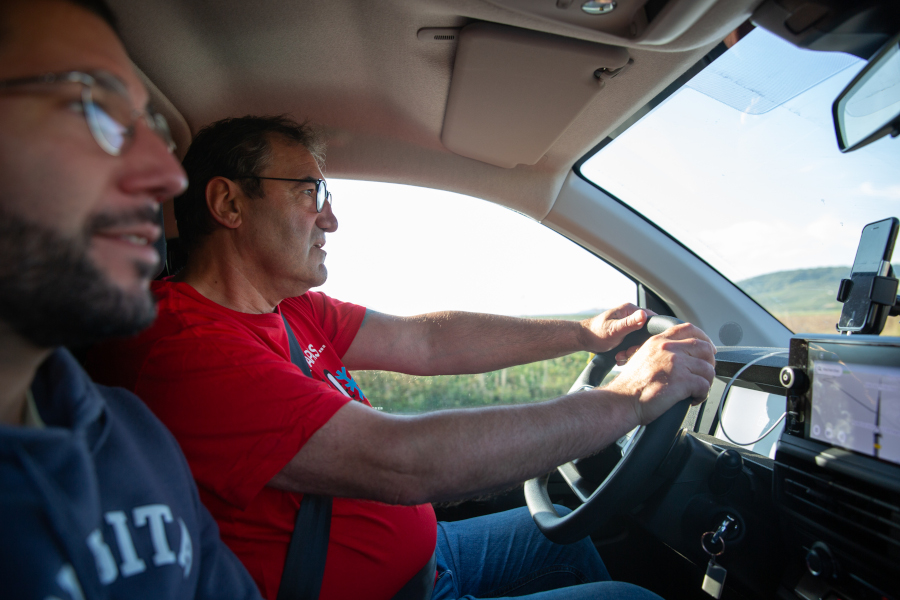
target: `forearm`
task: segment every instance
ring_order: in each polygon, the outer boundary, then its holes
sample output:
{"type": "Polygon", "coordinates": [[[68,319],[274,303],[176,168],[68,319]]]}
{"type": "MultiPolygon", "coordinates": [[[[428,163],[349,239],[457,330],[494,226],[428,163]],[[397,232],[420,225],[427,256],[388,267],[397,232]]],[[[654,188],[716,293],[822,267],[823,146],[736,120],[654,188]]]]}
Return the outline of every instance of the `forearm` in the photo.
{"type": "Polygon", "coordinates": [[[396,317],[369,310],[354,340],[343,357],[345,365],[354,370],[386,370],[418,375],[460,374],[481,373],[516,365],[554,358],[578,351],[605,352],[617,347],[629,332],[642,327],[648,313],[631,304],[625,304],[590,319],[579,321],[541,319],[526,319],[465,312],[439,312],[410,317],[396,317]]]}
{"type": "Polygon", "coordinates": [[[431,502],[466,498],[503,489],[549,472],[559,465],[574,459],[595,454],[638,425],[629,401],[607,390],[595,390],[562,397],[551,401],[526,405],[433,413],[417,417],[408,430],[419,442],[414,456],[410,457],[412,478],[416,483],[410,491],[414,495],[400,500],[406,503],[431,502]]]}
{"type": "Polygon", "coordinates": [[[557,357],[585,349],[587,345],[585,330],[580,322],[544,319],[529,319],[464,312],[438,312],[407,318],[414,326],[413,342],[418,345],[418,351],[392,353],[394,370],[415,375],[435,375],[481,373],[557,357]]]}
{"type": "Polygon", "coordinates": [[[637,425],[635,413],[628,398],[607,390],[592,390],[545,402],[526,405],[445,411],[409,417],[360,412],[355,406],[343,418],[333,419],[314,436],[289,467],[271,483],[283,489],[371,499],[397,504],[412,504],[465,498],[509,487],[532,477],[541,475],[570,460],[595,453],[637,425]],[[357,436],[348,439],[346,432],[353,430],[357,436]]]}

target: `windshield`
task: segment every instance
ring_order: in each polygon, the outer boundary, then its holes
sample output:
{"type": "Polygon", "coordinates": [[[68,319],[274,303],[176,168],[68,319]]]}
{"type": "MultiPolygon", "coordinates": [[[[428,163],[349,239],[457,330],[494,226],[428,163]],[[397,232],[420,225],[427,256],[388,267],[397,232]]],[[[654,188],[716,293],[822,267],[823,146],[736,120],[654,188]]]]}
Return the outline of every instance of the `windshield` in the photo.
{"type": "MultiPolygon", "coordinates": [[[[582,175],[648,219],[708,263],[794,331],[833,333],[842,307],[835,299],[840,279],[848,276],[864,225],[900,213],[900,141],[886,137],[848,155],[838,151],[831,115],[832,102],[866,63],[852,55],[801,50],[763,30],[755,29],[636,123],[618,135],[581,166],[582,175]]],[[[898,335],[900,327],[891,322],[884,333],[898,335]]]]}

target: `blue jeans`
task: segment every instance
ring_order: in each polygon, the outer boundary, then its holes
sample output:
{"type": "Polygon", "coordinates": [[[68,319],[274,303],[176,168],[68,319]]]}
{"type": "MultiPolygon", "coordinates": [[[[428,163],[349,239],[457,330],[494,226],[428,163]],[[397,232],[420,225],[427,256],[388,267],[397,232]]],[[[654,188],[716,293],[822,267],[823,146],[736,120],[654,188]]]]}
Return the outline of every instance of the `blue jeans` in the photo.
{"type": "MultiPolygon", "coordinates": [[[[558,545],[551,542],[537,529],[527,509],[520,509],[454,522],[439,522],[436,551],[438,578],[434,589],[433,600],[446,600],[527,596],[537,600],[573,599],[660,600],[657,595],[634,585],[613,581],[589,538],[570,545],[558,545]]],[[[570,512],[567,508],[556,506],[561,515],[570,512]]]]}

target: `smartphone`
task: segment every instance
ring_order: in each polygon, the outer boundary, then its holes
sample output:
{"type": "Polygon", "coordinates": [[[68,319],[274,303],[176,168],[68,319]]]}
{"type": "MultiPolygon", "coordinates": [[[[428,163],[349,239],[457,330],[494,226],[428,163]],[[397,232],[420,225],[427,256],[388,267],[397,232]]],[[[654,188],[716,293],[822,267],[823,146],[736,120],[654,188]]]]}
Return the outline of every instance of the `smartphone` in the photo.
{"type": "Polygon", "coordinates": [[[865,225],[863,230],[855,259],[850,274],[851,286],[848,298],[844,303],[837,329],[842,332],[865,333],[879,333],[882,329],[891,307],[884,306],[873,303],[870,296],[875,277],[889,275],[890,263],[900,223],[897,218],[891,218],[865,225]]]}

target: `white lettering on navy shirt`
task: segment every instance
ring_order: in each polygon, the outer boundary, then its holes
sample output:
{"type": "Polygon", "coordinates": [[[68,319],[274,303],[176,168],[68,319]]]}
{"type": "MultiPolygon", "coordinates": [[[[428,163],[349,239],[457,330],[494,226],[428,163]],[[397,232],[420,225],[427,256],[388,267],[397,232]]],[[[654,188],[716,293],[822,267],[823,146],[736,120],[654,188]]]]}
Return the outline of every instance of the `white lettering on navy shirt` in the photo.
{"type": "Polygon", "coordinates": [[[152,543],[155,551],[153,558],[154,565],[159,566],[176,563],[176,557],[170,548],[166,536],[164,522],[169,523],[173,521],[171,510],[168,506],[159,504],[136,507],[133,512],[135,526],[141,527],[149,523],[152,543]]]}
{"type": "MultiPolygon", "coordinates": [[[[121,562],[117,565],[114,555],[99,528],[91,532],[86,539],[86,544],[94,558],[100,582],[108,586],[120,576],[129,577],[147,571],[147,562],[137,554],[132,530],[144,529],[148,531],[153,549],[152,563],[155,568],[177,563],[186,579],[190,575],[193,561],[193,543],[188,529],[182,518],[178,518],[180,540],[176,540],[179,551],[175,555],[164,525],[175,521],[169,506],[162,504],[152,504],[133,508],[131,524],[125,511],[109,511],[104,514],[104,519],[113,531],[121,562]]],[[[71,564],[65,563],[56,575],[56,584],[73,600],[85,600],[76,572],[71,564]]],[[[45,600],[57,600],[57,596],[48,596],[45,600]]]]}

